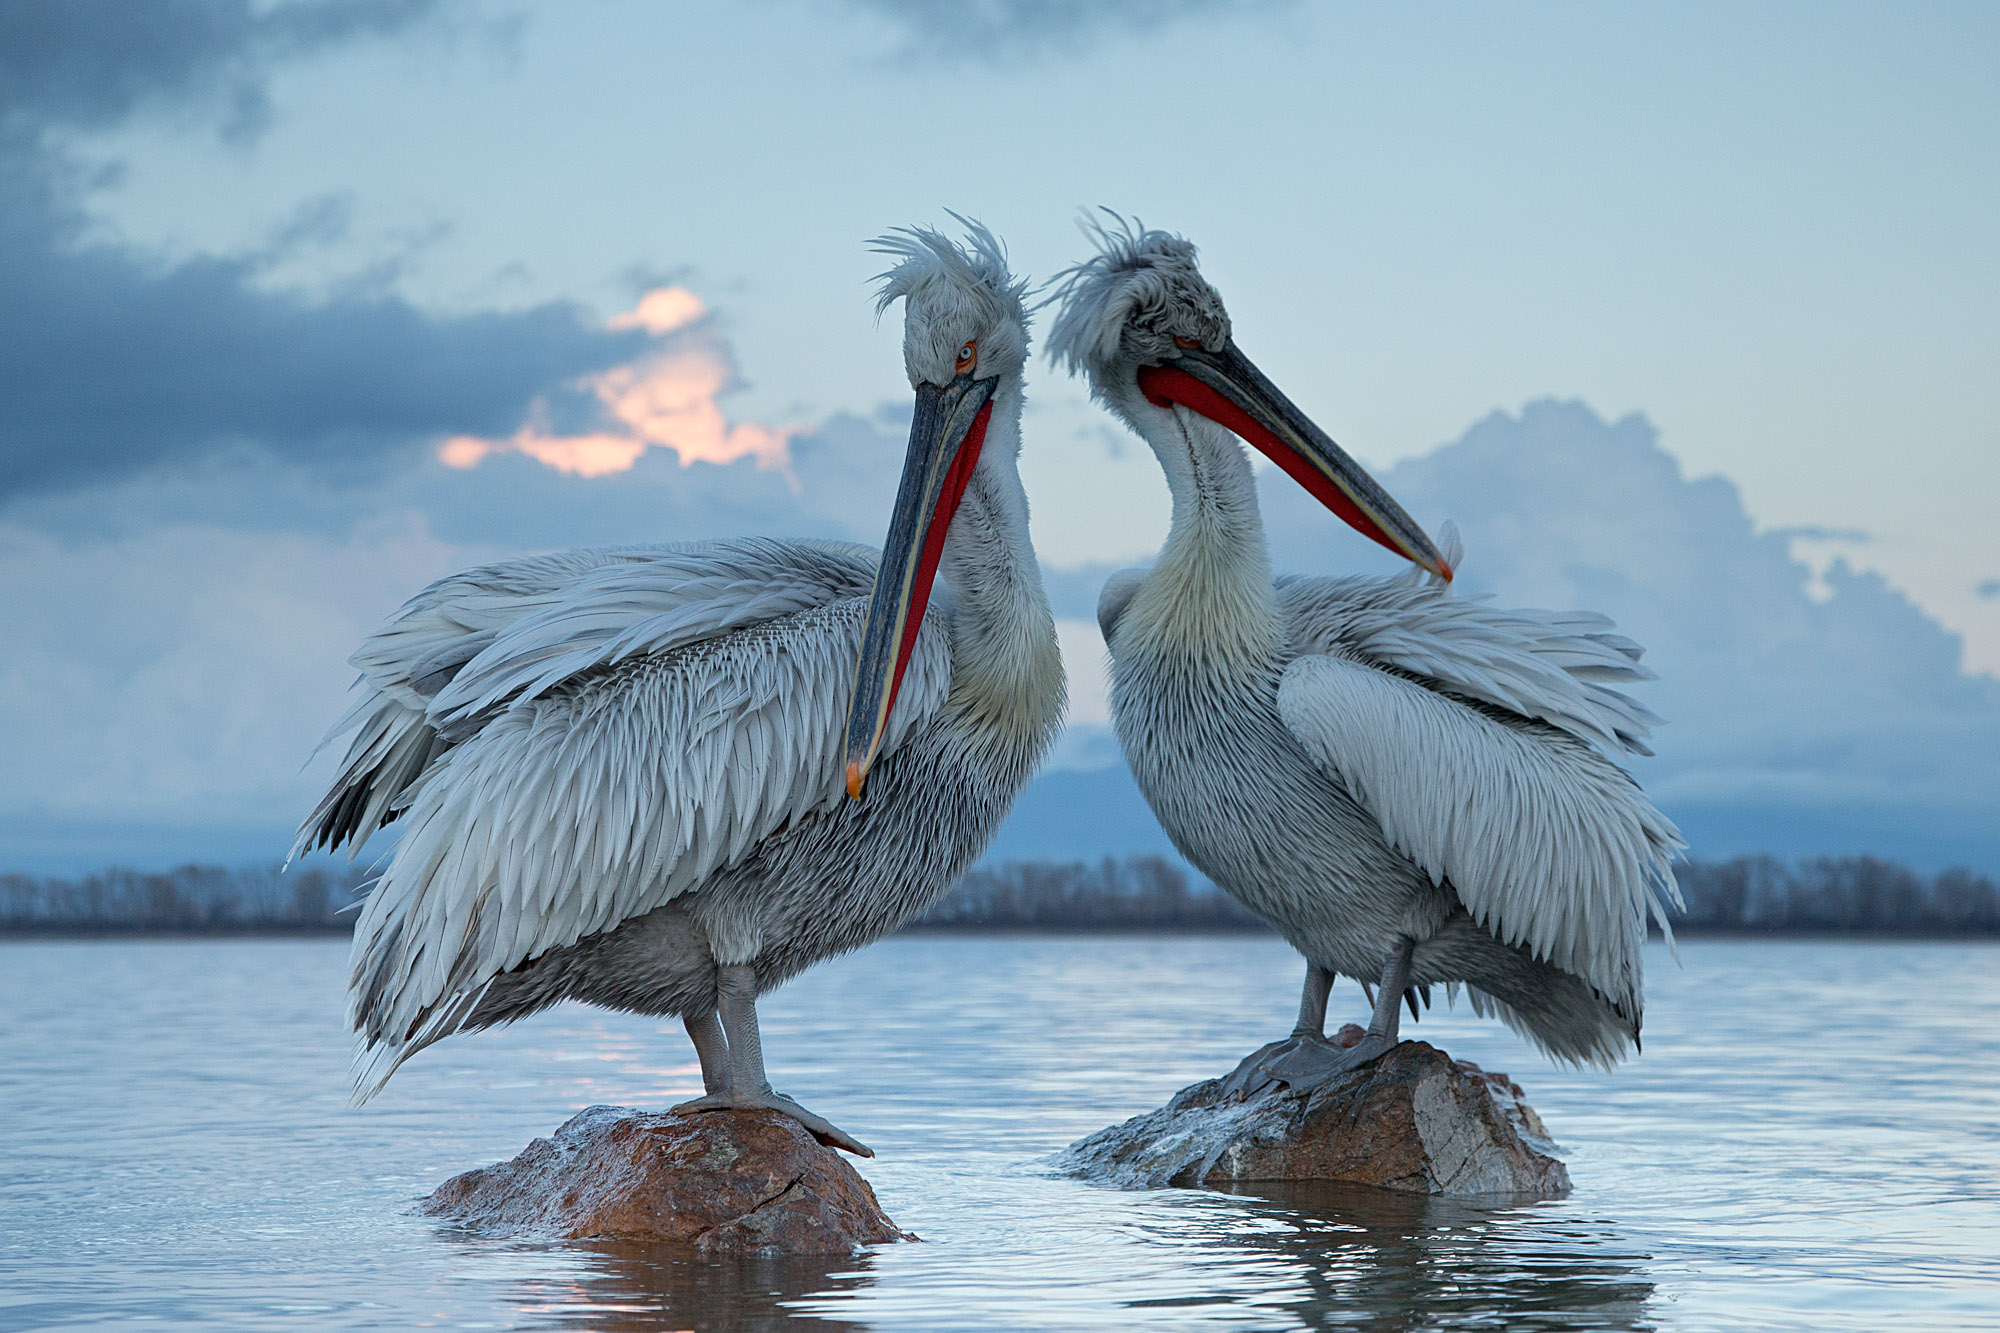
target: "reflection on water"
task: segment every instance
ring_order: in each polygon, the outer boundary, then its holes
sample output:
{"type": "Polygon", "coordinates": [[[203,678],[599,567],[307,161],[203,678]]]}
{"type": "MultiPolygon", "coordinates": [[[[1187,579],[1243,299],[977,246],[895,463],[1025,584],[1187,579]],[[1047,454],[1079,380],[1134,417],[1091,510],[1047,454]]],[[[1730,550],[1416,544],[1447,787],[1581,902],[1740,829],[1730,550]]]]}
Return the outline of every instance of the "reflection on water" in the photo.
{"type": "Polygon", "coordinates": [[[1552,1218],[1535,1226],[1538,1202],[1444,1200],[1321,1183],[1237,1187],[1246,1202],[1245,1224],[1231,1227],[1233,1243],[1262,1258],[1290,1267],[1303,1291],[1279,1304],[1306,1328],[1388,1330],[1469,1326],[1498,1321],[1511,1330],[1575,1329],[1633,1330],[1654,1328],[1645,1308],[1654,1288],[1643,1276],[1644,1255],[1624,1252],[1611,1226],[1552,1218]]]}
{"type": "MultiPolygon", "coordinates": [[[[1572,1198],[1509,1208],[1310,1188],[1247,1192],[1107,1190],[1052,1176],[1045,1159],[1075,1137],[1159,1104],[1180,1086],[1222,1070],[1291,1021],[1297,963],[1268,939],[920,937],[894,940],[805,975],[762,1006],[771,1067],[781,1087],[853,1130],[883,1154],[863,1167],[892,1217],[925,1240],[831,1261],[709,1261],[637,1247],[495,1243],[439,1227],[409,1209],[442,1178],[513,1153],[589,1103],[665,1105],[698,1089],[698,1070],[677,1024],[574,1008],[427,1050],[365,1111],[346,1110],[341,945],[301,942],[0,944],[0,1329],[124,1326],[172,1328],[915,1329],[1721,1329],[2000,1328],[2000,950],[1990,946],[1692,942],[1682,970],[1655,954],[1645,1057],[1611,1075],[1554,1069],[1493,1023],[1432,1010],[1416,1033],[1518,1079],[1570,1154],[1572,1198]]],[[[1335,1007],[1359,1012],[1359,990],[1343,986],[1335,1007]]]]}
{"type": "Polygon", "coordinates": [[[581,1261],[577,1272],[566,1281],[544,1280],[524,1283],[507,1299],[523,1327],[634,1333],[681,1328],[725,1328],[746,1333],[840,1333],[867,1327],[855,1318],[798,1312],[793,1305],[807,1296],[830,1297],[852,1310],[851,1295],[870,1284],[870,1256],[707,1259],[670,1247],[592,1241],[568,1247],[581,1261]]]}
{"type": "MultiPolygon", "coordinates": [[[[1295,1185],[1234,1190],[1144,1228],[1162,1253],[1183,1256],[1183,1271],[1159,1281],[1168,1294],[1127,1296],[1094,1313],[1108,1326],[1215,1316],[1254,1324],[1280,1317],[1300,1329],[1394,1331],[1503,1325],[1510,1330],[1645,1330],[1655,1328],[1645,1309],[1654,1287],[1643,1275],[1644,1256],[1622,1251],[1610,1226],[1551,1218],[1525,1228],[1513,1226],[1541,1204],[1437,1200],[1357,1187],[1295,1185]]],[[[874,1257],[709,1260],[669,1247],[588,1242],[563,1248],[581,1261],[574,1273],[520,1282],[506,1300],[523,1327],[633,1331],[692,1327],[824,1333],[870,1327],[861,1298],[875,1284],[874,1257]]],[[[934,1306],[910,1313],[922,1323],[984,1322],[979,1311],[948,1312],[934,1306]]]]}

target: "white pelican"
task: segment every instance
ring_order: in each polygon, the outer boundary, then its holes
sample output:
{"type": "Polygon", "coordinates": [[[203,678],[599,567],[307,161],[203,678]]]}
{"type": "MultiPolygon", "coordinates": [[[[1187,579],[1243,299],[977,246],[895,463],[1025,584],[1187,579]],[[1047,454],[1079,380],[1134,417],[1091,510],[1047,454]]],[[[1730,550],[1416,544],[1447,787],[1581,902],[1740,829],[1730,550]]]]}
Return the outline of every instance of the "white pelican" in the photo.
{"type": "Polygon", "coordinates": [[[868,1156],[856,1140],[771,1089],[761,1053],[755,998],[817,961],[868,944],[927,910],[984,848],[1061,725],[1065,683],[1016,465],[1028,326],[1021,293],[991,232],[971,222],[965,249],[930,229],[902,230],[874,243],[898,262],[881,280],[878,311],[905,300],[904,357],[917,404],[884,553],[842,543],[751,538],[566,552],[502,562],[446,578],[419,593],[354,655],[364,694],[332,733],[354,732],[341,774],[299,832],[299,849],[355,843],[397,818],[406,827],[356,926],[349,1017],[358,1034],[355,1101],[366,1101],[416,1050],[457,1031],[507,1022],[567,999],[682,1019],[699,1055],[706,1095],[676,1110],[764,1107],[789,1113],[827,1141],[868,1156]]]}
{"type": "Polygon", "coordinates": [[[1232,1080],[1244,1092],[1273,1079],[1307,1087],[1379,1055],[1397,1043],[1399,1008],[1438,982],[1467,984],[1478,1013],[1494,1012],[1557,1058],[1608,1065],[1638,1043],[1646,918],[1679,901],[1668,868],[1682,841],[1629,777],[1593,746],[1642,753],[1654,716],[1611,686],[1648,678],[1636,646],[1598,615],[1495,609],[1449,593],[1455,534],[1441,553],[1411,518],[1237,350],[1227,313],[1184,239],[1120,223],[1092,229],[1101,252],[1061,276],[1049,354],[1087,376],[1094,396],[1149,443],[1168,477],[1173,504],[1170,534],[1152,570],[1115,574],[1103,590],[1098,617],[1110,651],[1113,722],[1133,774],[1174,843],[1191,862],[1286,936],[1309,964],[1296,1031],[1245,1060],[1232,1080]],[[1426,569],[1389,579],[1273,577],[1242,437],[1358,530],[1426,569]],[[1343,1051],[1322,1038],[1328,988],[1340,973],[1380,987],[1365,1040],[1343,1051]]]}

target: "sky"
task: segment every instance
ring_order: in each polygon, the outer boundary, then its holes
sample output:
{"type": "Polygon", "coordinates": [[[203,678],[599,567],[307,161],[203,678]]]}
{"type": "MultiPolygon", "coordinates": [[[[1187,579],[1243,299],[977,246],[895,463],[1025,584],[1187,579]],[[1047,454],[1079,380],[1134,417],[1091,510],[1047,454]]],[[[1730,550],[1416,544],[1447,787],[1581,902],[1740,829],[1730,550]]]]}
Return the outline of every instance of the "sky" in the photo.
{"type": "MultiPolygon", "coordinates": [[[[522,4],[0,1],[0,677],[0,870],[275,855],[325,767],[301,767],[340,705],[359,638],[427,579],[517,550],[758,531],[879,539],[909,409],[894,320],[871,315],[869,236],[958,209],[994,226],[1021,272],[1042,279],[1084,254],[1077,209],[1104,203],[1195,239],[1246,351],[1429,523],[1452,516],[1469,535],[1468,583],[1510,600],[1610,610],[1653,647],[1666,731],[1653,783],[1670,810],[1767,809],[1776,825],[1711,823],[1715,848],[1801,847],[1798,830],[1860,827],[1828,811],[1923,806],[1878,845],[1915,846],[1910,829],[1977,821],[2000,789],[1993,676],[1999,671],[2000,307],[1999,13],[1983,5],[1497,6],[882,0],[522,4]]],[[[1022,465],[1077,687],[1060,766],[1088,773],[1108,755],[1091,599],[1103,571],[1157,549],[1167,512],[1157,466],[1068,380],[1036,364],[1022,465]]],[[[1369,552],[1267,485],[1275,548],[1292,568],[1374,568],[1369,552]]]]}

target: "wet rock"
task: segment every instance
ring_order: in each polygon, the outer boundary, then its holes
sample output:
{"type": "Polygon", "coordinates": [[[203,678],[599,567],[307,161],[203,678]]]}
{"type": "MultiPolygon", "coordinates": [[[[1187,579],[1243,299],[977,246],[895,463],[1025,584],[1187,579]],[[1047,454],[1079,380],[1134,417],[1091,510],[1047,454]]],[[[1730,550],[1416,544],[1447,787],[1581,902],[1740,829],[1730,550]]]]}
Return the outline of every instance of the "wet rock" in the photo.
{"type": "Polygon", "coordinates": [[[577,1114],[548,1139],[537,1139],[513,1160],[463,1173],[439,1187],[418,1211],[466,1225],[484,1234],[546,1239],[602,1238],[692,1245],[699,1253],[771,1255],[849,1253],[864,1245],[909,1239],[882,1210],[870,1186],[837,1151],[822,1144],[792,1118],[770,1111],[730,1111],[680,1115],[598,1106],[577,1114]]]}
{"type": "Polygon", "coordinates": [[[1569,1191],[1568,1173],[1517,1084],[1421,1043],[1405,1041],[1385,1056],[1307,1093],[1274,1084],[1242,1100],[1224,1093],[1219,1079],[1184,1088],[1165,1107],[1080,1139],[1058,1158],[1058,1167],[1070,1174],[1125,1187],[1249,1184],[1255,1182],[1336,1182],[1433,1195],[1556,1198],[1569,1191]]]}

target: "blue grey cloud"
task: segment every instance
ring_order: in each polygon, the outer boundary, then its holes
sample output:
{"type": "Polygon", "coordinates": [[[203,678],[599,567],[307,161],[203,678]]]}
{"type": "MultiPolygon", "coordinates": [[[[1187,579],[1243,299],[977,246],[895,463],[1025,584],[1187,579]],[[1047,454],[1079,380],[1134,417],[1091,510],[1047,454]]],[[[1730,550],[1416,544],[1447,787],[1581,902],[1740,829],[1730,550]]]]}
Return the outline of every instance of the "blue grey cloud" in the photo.
{"type": "Polygon", "coordinates": [[[1855,544],[1864,544],[1873,541],[1873,535],[1864,529],[1836,527],[1807,524],[1771,529],[1771,534],[1780,537],[1812,541],[1855,544]]]}
{"type": "Polygon", "coordinates": [[[857,7],[888,19],[904,33],[903,55],[997,63],[1026,56],[1081,52],[1112,38],[1152,33],[1191,19],[1236,17],[1266,13],[1288,7],[1293,0],[864,0],[850,0],[857,7]]]}
{"type": "Polygon", "coordinates": [[[1978,584],[1975,590],[1977,595],[1983,599],[2000,599],[2000,579],[1987,579],[1978,584]]]}
{"type": "Polygon", "coordinates": [[[115,123],[143,108],[169,103],[210,102],[222,109],[225,128],[235,136],[255,132],[269,115],[265,76],[271,61],[302,55],[359,36],[389,35],[435,12],[435,0],[335,0],[260,6],[245,0],[79,0],[0,0],[0,124],[38,131],[49,125],[96,127],[115,123]]]}
{"type": "MultiPolygon", "coordinates": [[[[65,489],[229,451],[266,454],[331,473],[351,472],[436,434],[511,430],[534,398],[632,355],[645,335],[608,333],[571,306],[551,305],[520,313],[438,317],[388,295],[349,295],[314,302],[257,285],[260,256],[202,257],[161,270],[114,246],[84,243],[78,180],[45,133],[54,126],[101,126],[169,103],[216,102],[237,126],[255,121],[267,63],[361,35],[395,31],[427,13],[429,3],[383,0],[254,8],[246,3],[3,0],[0,4],[0,293],[0,502],[22,494],[65,489]]],[[[284,245],[340,225],[337,206],[304,211],[284,245]]]]}

